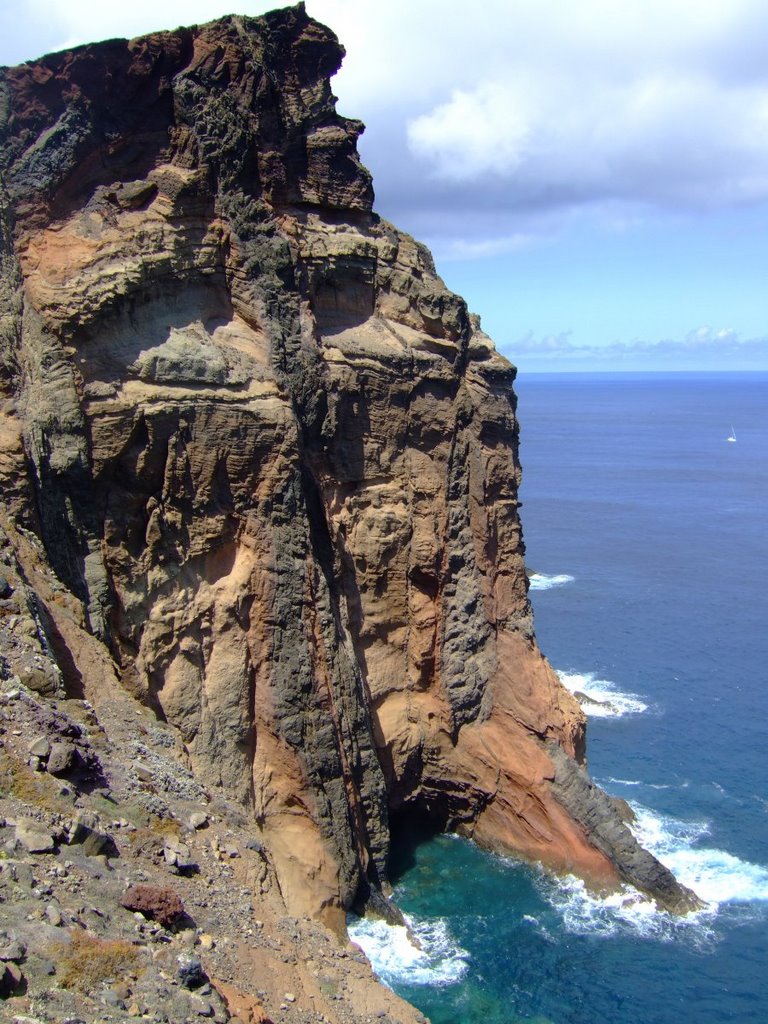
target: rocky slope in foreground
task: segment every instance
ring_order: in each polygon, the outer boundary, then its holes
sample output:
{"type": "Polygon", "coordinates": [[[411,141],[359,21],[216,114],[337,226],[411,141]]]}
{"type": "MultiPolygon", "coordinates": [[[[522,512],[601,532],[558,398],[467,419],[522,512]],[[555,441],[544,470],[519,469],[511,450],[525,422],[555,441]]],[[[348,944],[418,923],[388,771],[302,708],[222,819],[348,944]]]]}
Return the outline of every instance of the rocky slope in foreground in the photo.
{"type": "MultiPolygon", "coordinates": [[[[298,6],[257,19],[229,17],[206,26],[88,46],[0,72],[0,478],[7,586],[0,613],[5,684],[54,716],[88,699],[98,728],[114,738],[113,771],[157,821],[182,821],[170,802],[173,773],[140,775],[115,707],[150,710],[173,758],[207,797],[224,801],[254,843],[284,913],[319,920],[343,935],[345,908],[375,902],[386,888],[390,834],[416,817],[605,885],[628,879],[678,911],[696,901],[634,843],[612,804],[583,774],[584,717],[539,652],[532,632],[518,510],[514,370],[436,275],[429,252],[372,213],[372,184],[355,151],[362,124],[338,116],[328,82],[344,55],[336,39],[298,6]]],[[[16,740],[8,749],[21,774],[46,763],[16,740]]],[[[65,815],[93,796],[74,785],[65,815]]],[[[102,764],[104,792],[119,787],[102,764]]]]}

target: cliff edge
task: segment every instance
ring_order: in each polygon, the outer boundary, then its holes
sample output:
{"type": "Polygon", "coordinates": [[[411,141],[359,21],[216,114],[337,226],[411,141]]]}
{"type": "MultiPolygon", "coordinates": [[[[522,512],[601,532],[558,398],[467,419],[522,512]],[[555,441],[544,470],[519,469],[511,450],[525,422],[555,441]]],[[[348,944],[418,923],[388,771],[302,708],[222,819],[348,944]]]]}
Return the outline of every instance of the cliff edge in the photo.
{"type": "Polygon", "coordinates": [[[344,56],[337,39],[299,5],[257,19],[231,16],[208,25],[82,47],[0,72],[0,472],[10,564],[33,593],[45,670],[8,644],[4,671],[43,696],[102,704],[125,690],[176,731],[184,759],[197,781],[240,805],[272,864],[285,908],[343,931],[344,911],[386,892],[390,836],[410,815],[606,886],[627,879],[677,911],[697,904],[656,861],[643,859],[610,800],[585,777],[583,715],[540,653],[533,634],[517,500],[519,476],[513,369],[437,275],[428,250],[372,213],[372,183],[355,150],[361,124],[338,115],[329,82],[344,56]]]}

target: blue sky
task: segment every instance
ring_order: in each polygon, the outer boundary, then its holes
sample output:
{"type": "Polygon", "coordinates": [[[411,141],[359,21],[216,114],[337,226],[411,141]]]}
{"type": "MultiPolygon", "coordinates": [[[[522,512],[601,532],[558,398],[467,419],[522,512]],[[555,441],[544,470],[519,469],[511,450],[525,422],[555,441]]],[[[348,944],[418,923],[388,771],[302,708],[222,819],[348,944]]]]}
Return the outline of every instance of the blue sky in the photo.
{"type": "MultiPolygon", "coordinates": [[[[501,350],[524,371],[627,369],[768,369],[766,278],[768,267],[768,3],[756,0],[481,0],[472,6],[452,0],[307,0],[308,11],[336,31],[348,52],[334,85],[341,113],[361,118],[369,128],[359,143],[363,158],[373,172],[378,212],[429,244],[446,284],[465,297],[501,350]]],[[[233,0],[136,0],[119,8],[92,0],[0,0],[0,63],[13,64],[68,45],[209,20],[233,10],[233,0]]],[[[256,15],[276,4],[238,0],[236,11],[256,15]]]]}

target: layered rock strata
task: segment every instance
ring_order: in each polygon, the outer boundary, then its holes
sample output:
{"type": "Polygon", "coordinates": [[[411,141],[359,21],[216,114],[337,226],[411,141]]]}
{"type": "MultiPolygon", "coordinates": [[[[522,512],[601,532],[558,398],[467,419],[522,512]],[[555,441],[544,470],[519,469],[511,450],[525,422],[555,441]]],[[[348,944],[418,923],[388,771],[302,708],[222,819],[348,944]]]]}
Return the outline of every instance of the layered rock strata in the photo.
{"type": "Polygon", "coordinates": [[[78,48],[0,72],[1,387],[0,478],[13,535],[54,571],[57,585],[36,596],[41,643],[56,656],[64,692],[97,702],[122,685],[178,730],[195,776],[241,802],[273,861],[286,907],[343,928],[343,910],[386,887],[391,817],[404,809],[498,850],[512,851],[603,885],[625,878],[683,908],[690,898],[669,877],[661,887],[615,847],[633,842],[609,803],[567,783],[584,757],[584,718],[535,646],[516,493],[519,479],[513,367],[497,354],[462,300],[445,289],[425,248],[373,214],[371,181],[355,150],[362,125],[337,114],[329,83],[344,54],[333,33],[307,17],[302,4],[255,19],[234,16],[200,27],[78,48]]]}

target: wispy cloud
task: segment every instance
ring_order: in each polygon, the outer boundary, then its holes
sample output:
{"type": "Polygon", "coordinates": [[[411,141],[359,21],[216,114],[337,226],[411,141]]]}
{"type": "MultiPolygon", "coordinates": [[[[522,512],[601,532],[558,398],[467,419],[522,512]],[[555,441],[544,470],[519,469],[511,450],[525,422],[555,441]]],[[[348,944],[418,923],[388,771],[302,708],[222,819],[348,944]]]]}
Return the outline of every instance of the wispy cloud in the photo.
{"type": "Polygon", "coordinates": [[[658,367],[670,363],[694,366],[714,363],[736,367],[743,364],[764,363],[768,357],[768,335],[758,337],[742,338],[733,328],[713,329],[707,325],[690,331],[683,338],[651,340],[637,338],[627,342],[615,342],[604,345],[577,344],[572,339],[572,332],[566,331],[556,335],[536,336],[531,331],[506,347],[505,351],[513,360],[525,358],[565,365],[569,363],[587,363],[591,365],[633,363],[640,357],[643,364],[658,367]]]}
{"type": "Polygon", "coordinates": [[[439,244],[439,253],[441,261],[485,259],[491,257],[496,257],[525,249],[530,246],[536,244],[538,238],[529,234],[519,232],[498,237],[482,238],[476,240],[455,238],[439,244]]]}
{"type": "Polygon", "coordinates": [[[569,205],[610,200],[706,207],[768,198],[768,82],[726,82],[692,67],[630,69],[623,77],[617,69],[603,80],[579,85],[578,61],[569,66],[542,74],[501,73],[470,91],[455,90],[449,100],[409,123],[408,139],[412,151],[434,177],[453,182],[505,182],[508,203],[525,208],[532,204],[569,205]]]}

